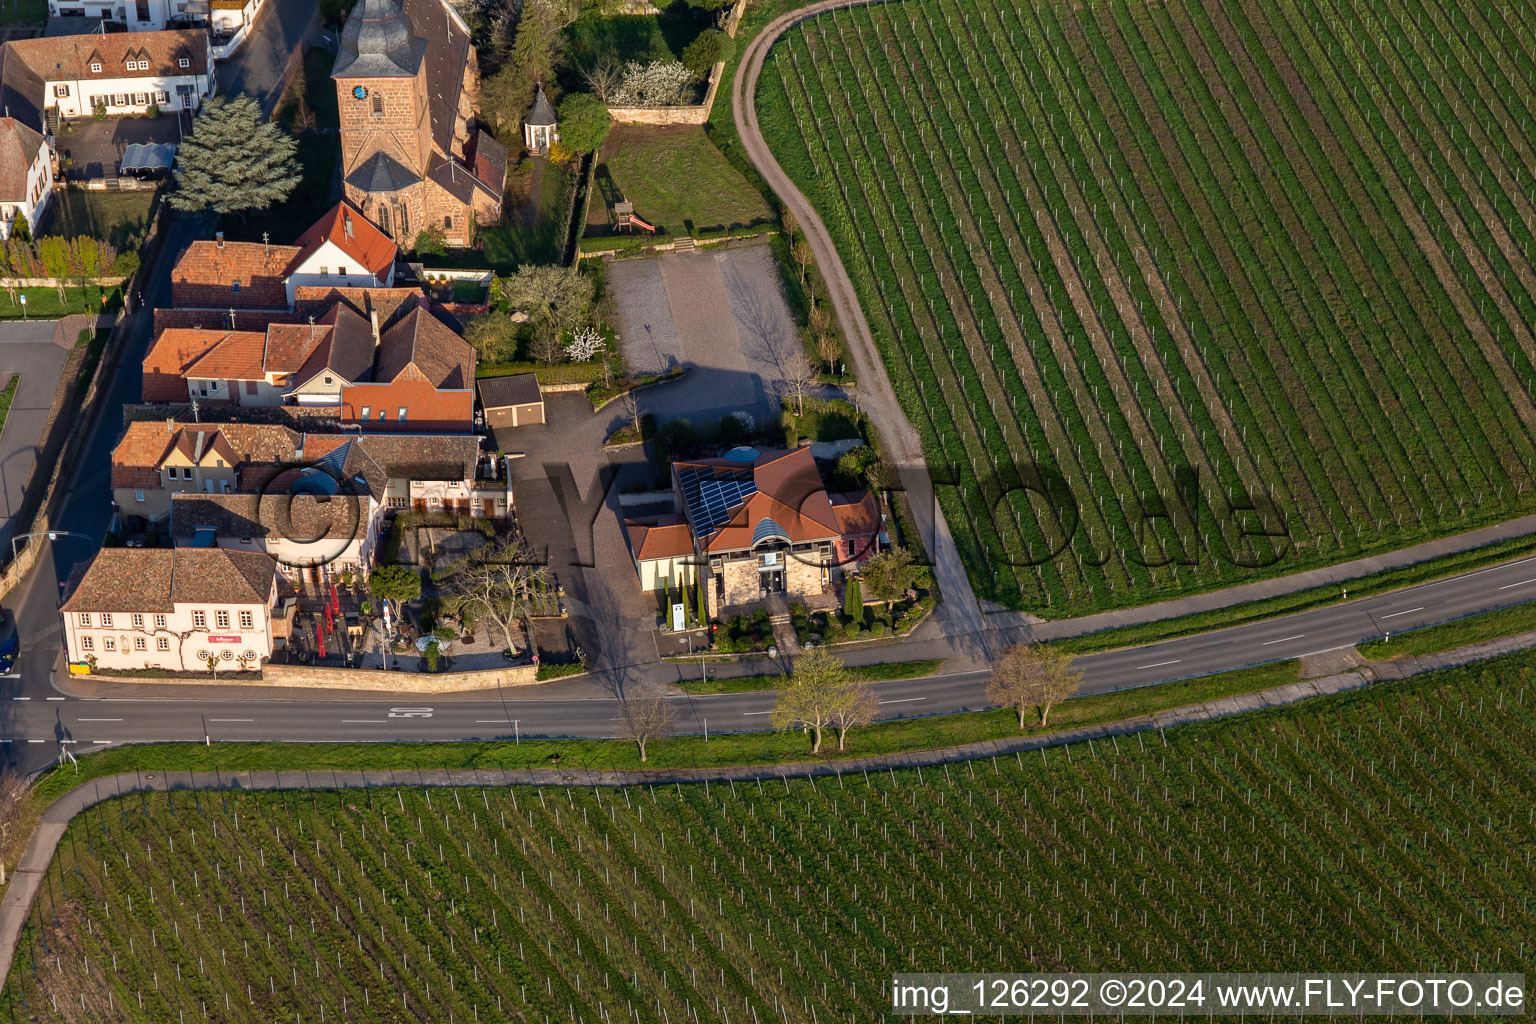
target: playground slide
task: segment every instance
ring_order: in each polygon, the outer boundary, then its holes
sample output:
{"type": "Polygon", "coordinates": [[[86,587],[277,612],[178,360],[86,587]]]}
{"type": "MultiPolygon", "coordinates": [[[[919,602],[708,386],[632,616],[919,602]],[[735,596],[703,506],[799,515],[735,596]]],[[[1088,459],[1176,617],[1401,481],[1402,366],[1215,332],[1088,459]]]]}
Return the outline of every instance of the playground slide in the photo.
{"type": "Polygon", "coordinates": [[[656,230],[654,226],[645,222],[631,213],[627,218],[628,223],[654,234],[656,230]]]}

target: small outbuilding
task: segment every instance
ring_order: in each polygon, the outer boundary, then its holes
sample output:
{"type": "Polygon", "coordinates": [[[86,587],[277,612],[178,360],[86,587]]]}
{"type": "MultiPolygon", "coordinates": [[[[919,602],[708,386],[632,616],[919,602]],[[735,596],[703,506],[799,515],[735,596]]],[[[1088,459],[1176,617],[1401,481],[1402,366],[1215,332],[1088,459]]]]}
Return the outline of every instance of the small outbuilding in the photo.
{"type": "Polygon", "coordinates": [[[556,113],[553,106],[548,100],[540,84],[536,88],[536,94],[531,108],[525,117],[523,126],[525,147],[532,153],[548,153],[552,143],[559,141],[556,113]]]}
{"type": "Polygon", "coordinates": [[[482,379],[477,382],[479,396],[487,427],[491,428],[541,425],[546,422],[544,403],[536,375],[531,373],[482,379]]]}

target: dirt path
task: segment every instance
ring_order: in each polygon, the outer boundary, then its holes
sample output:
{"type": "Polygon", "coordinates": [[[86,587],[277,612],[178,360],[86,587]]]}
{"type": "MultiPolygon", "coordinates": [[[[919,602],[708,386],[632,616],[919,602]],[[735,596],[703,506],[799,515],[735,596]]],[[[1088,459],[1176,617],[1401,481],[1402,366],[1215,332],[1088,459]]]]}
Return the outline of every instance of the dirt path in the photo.
{"type": "Polygon", "coordinates": [[[917,527],[934,562],[934,574],[944,598],[940,611],[948,633],[986,636],[981,611],[943,515],[936,502],[917,433],[900,407],[853,286],[828,230],[809,200],[801,193],[775,159],[761,133],[754,102],[758,80],[771,47],[786,32],[801,21],[832,10],[874,0],[824,0],[777,17],[748,46],[732,86],[732,111],[748,158],[799,221],[828,287],[829,297],[846,340],[857,377],[861,400],[876,426],[906,488],[917,527]]]}

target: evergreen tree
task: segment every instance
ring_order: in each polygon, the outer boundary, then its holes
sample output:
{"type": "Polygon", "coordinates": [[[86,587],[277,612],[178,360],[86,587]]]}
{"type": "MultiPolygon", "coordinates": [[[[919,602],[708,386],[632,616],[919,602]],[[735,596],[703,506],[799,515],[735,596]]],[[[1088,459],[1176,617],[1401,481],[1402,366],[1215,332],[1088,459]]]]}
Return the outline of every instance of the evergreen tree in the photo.
{"type": "Polygon", "coordinates": [[[196,211],[211,209],[220,214],[259,212],[287,199],[302,179],[296,158],[297,142],[278,125],[264,118],[256,101],[247,95],[231,99],[215,98],[205,103],[195,122],[192,133],[181,142],[177,156],[176,189],[168,199],[177,210],[196,211]]]}
{"type": "Polygon", "coordinates": [[[685,607],[685,620],[688,626],[695,626],[698,621],[695,609],[695,605],[692,588],[680,580],[680,595],[685,607]]]}
{"type": "Polygon", "coordinates": [[[864,612],[860,581],[858,577],[848,577],[845,587],[845,596],[844,613],[846,617],[855,622],[861,622],[864,612]]]}
{"type": "Polygon", "coordinates": [[[709,619],[706,583],[704,574],[701,569],[697,574],[697,592],[698,612],[701,623],[709,619]]]}
{"type": "Polygon", "coordinates": [[[558,127],[561,144],[571,151],[577,153],[596,152],[601,146],[614,123],[605,103],[592,93],[573,93],[560,100],[557,111],[558,127]]]}

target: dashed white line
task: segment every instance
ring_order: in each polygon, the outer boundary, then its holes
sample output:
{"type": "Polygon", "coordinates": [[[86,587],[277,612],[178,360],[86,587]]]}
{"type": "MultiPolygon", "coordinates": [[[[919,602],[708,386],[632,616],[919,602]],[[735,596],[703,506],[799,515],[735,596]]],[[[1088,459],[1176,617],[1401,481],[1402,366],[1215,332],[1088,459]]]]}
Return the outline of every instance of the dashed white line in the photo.
{"type": "Polygon", "coordinates": [[[81,718],[77,721],[84,722],[120,722],[124,719],[118,718],[81,718]]]}
{"type": "Polygon", "coordinates": [[[342,720],[342,724],[386,724],[386,720],[342,720]]]}
{"type": "Polygon", "coordinates": [[[216,718],[208,720],[211,723],[250,723],[255,721],[252,719],[231,719],[216,718]]]}
{"type": "Polygon", "coordinates": [[[475,720],[474,724],[511,724],[510,720],[504,719],[499,719],[495,720],[475,720]]]}
{"type": "Polygon", "coordinates": [[[1135,666],[1136,670],[1150,669],[1159,667],[1163,667],[1180,663],[1181,659],[1175,659],[1173,660],[1145,665],[1135,666]]]}
{"type": "Polygon", "coordinates": [[[1261,643],[1261,646],[1266,646],[1290,641],[1302,638],[1306,636],[1306,634],[1299,634],[1291,636],[1261,643]]]}
{"type": "Polygon", "coordinates": [[[743,713],[744,716],[755,716],[768,715],[772,713],[771,711],[761,711],[757,712],[751,712],[743,713]]]}
{"type": "Polygon", "coordinates": [[[27,701],[32,698],[25,696],[17,696],[12,698],[13,700],[22,701],[27,701]]]}
{"type": "Polygon", "coordinates": [[[67,698],[60,696],[51,696],[46,698],[46,700],[51,701],[63,701],[67,698]]]}
{"type": "Polygon", "coordinates": [[[881,704],[889,704],[921,701],[928,698],[922,697],[915,697],[913,698],[908,698],[887,700],[878,702],[881,704]]]}
{"type": "Polygon", "coordinates": [[[39,744],[46,742],[42,739],[30,739],[26,742],[34,744],[39,744]]]}
{"type": "Polygon", "coordinates": [[[1534,583],[1536,583],[1536,578],[1523,581],[1499,587],[1498,590],[1510,589],[1534,583]]]}
{"type": "Polygon", "coordinates": [[[1423,610],[1423,606],[1417,607],[1380,616],[1381,619],[1387,619],[1423,610]]]}

